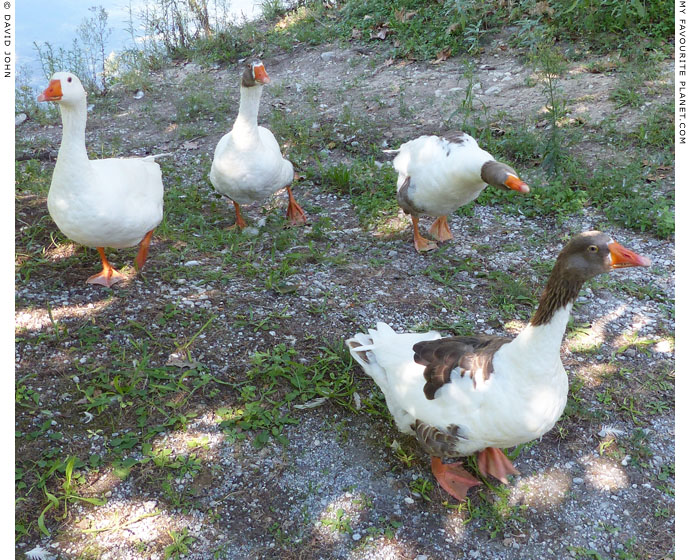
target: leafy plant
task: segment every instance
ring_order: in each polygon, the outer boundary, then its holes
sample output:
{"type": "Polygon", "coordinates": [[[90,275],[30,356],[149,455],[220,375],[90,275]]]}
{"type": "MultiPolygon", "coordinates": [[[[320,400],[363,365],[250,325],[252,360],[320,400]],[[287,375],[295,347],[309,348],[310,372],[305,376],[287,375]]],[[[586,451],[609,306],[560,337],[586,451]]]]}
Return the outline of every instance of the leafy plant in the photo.
{"type": "MultiPolygon", "coordinates": [[[[67,504],[79,501],[89,503],[93,505],[102,505],[106,503],[106,499],[80,496],[77,492],[75,482],[73,479],[74,469],[78,459],[76,456],[70,456],[64,463],[56,462],[42,478],[43,482],[42,488],[45,496],[48,501],[38,518],[37,523],[39,528],[44,535],[50,535],[50,532],[46,526],[45,521],[46,514],[53,510],[59,510],[61,501],[63,503],[64,511],[63,518],[67,516],[67,504]],[[45,482],[55,471],[64,469],[65,477],[59,492],[53,493],[47,490],[45,482]]],[[[80,460],[79,464],[84,465],[80,460]]]]}

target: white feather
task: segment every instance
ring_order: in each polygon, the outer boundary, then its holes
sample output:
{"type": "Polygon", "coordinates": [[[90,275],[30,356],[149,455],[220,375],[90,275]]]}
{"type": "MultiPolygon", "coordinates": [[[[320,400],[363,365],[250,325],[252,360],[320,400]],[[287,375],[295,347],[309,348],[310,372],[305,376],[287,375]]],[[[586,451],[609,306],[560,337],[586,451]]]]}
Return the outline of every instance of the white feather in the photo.
{"type": "Polygon", "coordinates": [[[30,560],[51,560],[55,558],[55,555],[49,551],[45,549],[39,545],[38,545],[31,550],[26,552],[26,557],[30,560]]]}

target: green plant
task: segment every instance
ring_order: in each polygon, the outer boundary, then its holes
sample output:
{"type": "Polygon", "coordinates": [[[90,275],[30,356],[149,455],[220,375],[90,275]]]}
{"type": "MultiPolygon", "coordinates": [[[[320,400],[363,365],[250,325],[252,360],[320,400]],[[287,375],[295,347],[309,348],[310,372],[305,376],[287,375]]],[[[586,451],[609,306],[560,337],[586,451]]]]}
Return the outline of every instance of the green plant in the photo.
{"type": "Polygon", "coordinates": [[[74,472],[75,465],[83,465],[81,461],[77,464],[77,456],[70,456],[63,462],[58,461],[54,462],[49,471],[41,477],[42,482],[41,487],[48,502],[39,516],[37,522],[39,528],[44,535],[50,535],[50,532],[46,526],[45,521],[45,515],[54,509],[58,510],[62,501],[64,510],[63,518],[67,516],[67,504],[79,501],[85,502],[94,505],[102,505],[106,503],[106,499],[80,496],[77,492],[76,488],[74,472]],[[60,487],[60,491],[53,493],[47,490],[45,483],[50,476],[55,472],[64,469],[65,477],[60,487]]]}
{"type": "Polygon", "coordinates": [[[546,142],[544,148],[543,166],[550,173],[554,174],[560,171],[561,161],[564,157],[563,137],[560,131],[560,121],[566,114],[566,102],[559,84],[559,78],[565,70],[566,62],[552,41],[539,44],[533,56],[533,62],[537,67],[537,72],[543,83],[543,92],[546,97],[546,114],[550,125],[546,142]]]}
{"type": "Polygon", "coordinates": [[[420,476],[414,480],[410,483],[410,487],[411,491],[416,493],[420,495],[423,499],[427,501],[431,501],[430,494],[434,487],[434,486],[429,480],[425,478],[420,476]]]}
{"type": "Polygon", "coordinates": [[[179,559],[181,555],[185,555],[189,552],[189,548],[196,539],[188,534],[188,528],[184,527],[181,531],[169,531],[168,534],[172,540],[172,543],[165,547],[164,552],[164,557],[166,560],[170,558],[179,559]]]}
{"type": "Polygon", "coordinates": [[[347,533],[351,534],[353,531],[351,527],[351,521],[342,508],[337,508],[334,518],[325,518],[320,521],[323,526],[330,527],[334,531],[341,533],[347,533]]]}
{"type": "Polygon", "coordinates": [[[106,44],[111,34],[112,29],[107,27],[108,15],[105,9],[101,6],[93,6],[88,9],[94,15],[81,21],[77,33],[83,46],[90,79],[97,83],[102,93],[106,93],[108,89],[108,82],[106,72],[106,44]]]}

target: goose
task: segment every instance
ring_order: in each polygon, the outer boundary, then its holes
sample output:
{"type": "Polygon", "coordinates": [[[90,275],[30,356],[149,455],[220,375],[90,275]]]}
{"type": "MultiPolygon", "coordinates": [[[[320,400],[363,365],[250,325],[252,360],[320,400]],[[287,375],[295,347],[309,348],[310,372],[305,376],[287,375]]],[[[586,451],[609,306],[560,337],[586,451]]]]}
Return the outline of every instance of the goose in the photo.
{"type": "Polygon", "coordinates": [[[414,247],[418,253],[437,249],[437,244],[421,236],[418,225],[418,219],[421,214],[437,217],[430,229],[431,236],[440,242],[451,240],[453,236],[447,222],[447,215],[478,197],[487,184],[528,194],[530,188],[509,165],[495,161],[492,155],[480,148],[473,136],[459,131],[453,131],[440,136],[424,135],[403,144],[396,150],[385,150],[386,153],[397,153],[392,165],[398,173],[397,186],[397,202],[405,213],[412,216],[414,247]]]}
{"type": "Polygon", "coordinates": [[[105,247],[122,248],[140,245],[134,264],[141,271],[146,261],[153,232],[163,218],[163,186],[160,166],[153,160],[163,154],[141,158],[113,158],[94,160],[88,158],[85,142],[87,111],[86,92],[77,76],[69,72],[57,72],[52,76],[47,89],[36,98],[40,102],[50,101],[58,103],[63,126],[62,137],[47,199],[49,213],[60,231],[67,237],[78,244],[98,248],[103,271],[88,278],[85,282],[110,287],[126,277],[112,267],[105,255],[105,247]]]}
{"type": "Polygon", "coordinates": [[[541,296],[538,307],[528,324],[515,338],[487,335],[443,337],[437,332],[397,334],[387,323],[380,322],[367,334],[359,333],[346,341],[352,356],[381,389],[397,427],[401,432],[415,436],[422,448],[431,455],[431,470],[441,487],[458,500],[464,500],[468,489],[481,483],[457,463],[443,463],[442,458],[469,456],[476,453],[479,472],[486,478],[489,474],[506,484],[508,474],[520,474],[501,450],[539,438],[552,428],[565,409],[569,380],[560,358],[560,347],[573,303],[585,281],[599,274],[626,267],[650,266],[650,260],[616,243],[605,232],[589,231],[575,236],[560,253],[541,296]]]}
{"type": "Polygon", "coordinates": [[[281,188],[286,187],[289,200],[287,211],[287,218],[293,226],[306,223],[306,215],[294,198],[290,185],[294,177],[293,165],[282,156],[279,145],[271,131],[266,128],[258,126],[258,112],[263,86],[269,83],[270,79],[261,60],[250,60],[245,66],[241,79],[239,112],[231,130],[221,138],[216,147],[209,177],[214,188],[233,202],[236,216],[235,225],[241,229],[248,226],[242,216],[240,204],[249,204],[263,200],[281,188]]]}

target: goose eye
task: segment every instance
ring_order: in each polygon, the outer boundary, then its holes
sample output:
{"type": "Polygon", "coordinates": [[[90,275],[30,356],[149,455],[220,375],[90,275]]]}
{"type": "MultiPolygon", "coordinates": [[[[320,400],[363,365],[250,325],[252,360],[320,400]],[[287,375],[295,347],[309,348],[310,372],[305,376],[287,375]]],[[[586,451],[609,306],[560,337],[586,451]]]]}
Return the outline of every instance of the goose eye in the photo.
{"type": "Polygon", "coordinates": [[[72,81],[72,77],[68,77],[67,80],[70,84],[72,81]]]}
{"type": "Polygon", "coordinates": [[[588,248],[589,251],[593,253],[595,253],[599,251],[599,248],[595,245],[590,245],[588,248]]]}

